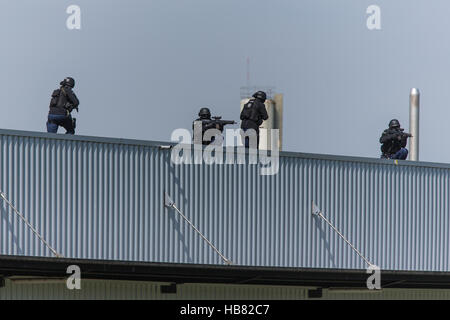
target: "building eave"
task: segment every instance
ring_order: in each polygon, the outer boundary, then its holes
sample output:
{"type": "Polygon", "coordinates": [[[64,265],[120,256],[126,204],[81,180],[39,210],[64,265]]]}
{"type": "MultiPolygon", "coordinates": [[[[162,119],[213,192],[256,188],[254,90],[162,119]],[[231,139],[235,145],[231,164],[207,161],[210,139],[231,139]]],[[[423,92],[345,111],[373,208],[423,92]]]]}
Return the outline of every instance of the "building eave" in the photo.
{"type": "MultiPolygon", "coordinates": [[[[295,286],[329,288],[365,288],[367,279],[370,275],[364,270],[270,267],[263,267],[228,265],[183,264],[175,263],[140,262],[55,258],[0,255],[0,277],[6,278],[23,276],[32,277],[59,278],[68,277],[67,266],[74,265],[80,266],[82,279],[92,279],[165,282],[180,284],[187,283],[210,283],[260,285],[295,286]]],[[[450,272],[397,271],[381,270],[381,288],[408,288],[427,289],[438,288],[443,289],[450,288],[450,272]]]]}

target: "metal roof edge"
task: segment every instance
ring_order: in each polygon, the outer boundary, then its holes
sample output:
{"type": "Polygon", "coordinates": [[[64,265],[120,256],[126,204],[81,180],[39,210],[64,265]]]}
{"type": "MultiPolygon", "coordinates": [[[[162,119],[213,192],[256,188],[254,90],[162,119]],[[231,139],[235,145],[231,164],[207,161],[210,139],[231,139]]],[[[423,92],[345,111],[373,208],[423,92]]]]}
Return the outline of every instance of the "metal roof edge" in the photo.
{"type": "MultiPolygon", "coordinates": [[[[0,129],[0,135],[9,136],[14,136],[30,138],[38,138],[55,140],[76,141],[111,144],[115,144],[135,146],[160,147],[165,146],[173,146],[177,145],[177,142],[156,141],[147,140],[129,139],[109,137],[103,137],[76,135],[57,134],[41,132],[28,131],[4,129],[0,129]]],[[[375,164],[380,165],[405,166],[421,167],[443,169],[450,169],[450,163],[425,162],[421,161],[394,160],[365,157],[353,156],[308,153],[289,151],[280,151],[279,154],[282,157],[287,157],[309,159],[315,160],[336,161],[375,164]]],[[[236,153],[237,147],[234,147],[236,153]]],[[[185,145],[189,146],[193,145],[185,145]]]]}
{"type": "Polygon", "coordinates": [[[149,146],[156,147],[164,145],[176,145],[172,142],[150,141],[144,140],[130,139],[107,137],[86,136],[80,135],[55,134],[51,133],[28,131],[14,130],[4,129],[0,129],[0,135],[10,136],[14,136],[30,138],[38,138],[55,140],[76,141],[89,142],[111,144],[131,145],[136,146],[149,146]]]}

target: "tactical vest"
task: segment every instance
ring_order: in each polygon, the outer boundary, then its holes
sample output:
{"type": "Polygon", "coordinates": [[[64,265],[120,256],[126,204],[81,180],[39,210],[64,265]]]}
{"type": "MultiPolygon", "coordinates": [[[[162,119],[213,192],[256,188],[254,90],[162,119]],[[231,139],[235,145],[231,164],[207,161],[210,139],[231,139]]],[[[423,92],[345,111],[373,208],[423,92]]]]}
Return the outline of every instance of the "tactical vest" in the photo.
{"type": "Polygon", "coordinates": [[[257,108],[257,104],[256,104],[254,99],[251,99],[245,104],[243,108],[242,115],[244,119],[254,121],[252,122],[258,123],[260,119],[259,113],[257,108]]]}

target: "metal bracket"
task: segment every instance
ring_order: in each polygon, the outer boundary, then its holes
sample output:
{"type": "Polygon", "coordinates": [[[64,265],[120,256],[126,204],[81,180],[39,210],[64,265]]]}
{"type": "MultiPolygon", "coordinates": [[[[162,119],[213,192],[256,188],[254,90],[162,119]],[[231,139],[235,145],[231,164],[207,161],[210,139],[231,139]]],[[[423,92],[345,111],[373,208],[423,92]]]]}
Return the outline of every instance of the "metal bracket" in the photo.
{"type": "Polygon", "coordinates": [[[177,207],[174,202],[168,194],[166,191],[164,194],[164,206],[168,208],[172,208],[192,227],[194,231],[198,233],[205,242],[220,256],[227,265],[232,265],[232,261],[228,259],[210,242],[193,224],[177,207]]]}
{"type": "Polygon", "coordinates": [[[173,208],[174,204],[174,202],[168,194],[166,191],[164,194],[164,206],[169,208],[173,208]]]}
{"type": "Polygon", "coordinates": [[[321,211],[314,203],[313,201],[312,204],[312,215],[319,216],[321,212],[321,211]]]}
{"type": "Polygon", "coordinates": [[[369,267],[371,267],[375,266],[363,255],[362,254],[340,231],[326,218],[318,207],[312,201],[312,209],[311,214],[319,217],[325,221],[354,251],[366,262],[369,267]]]}
{"type": "Polygon", "coordinates": [[[59,258],[63,258],[63,256],[57,252],[54,248],[51,247],[48,243],[42,236],[29,222],[25,217],[25,216],[20,213],[17,209],[7,198],[5,193],[3,193],[0,189],[0,198],[2,198],[8,205],[13,211],[28,227],[40,240],[55,256],[59,258]]]}

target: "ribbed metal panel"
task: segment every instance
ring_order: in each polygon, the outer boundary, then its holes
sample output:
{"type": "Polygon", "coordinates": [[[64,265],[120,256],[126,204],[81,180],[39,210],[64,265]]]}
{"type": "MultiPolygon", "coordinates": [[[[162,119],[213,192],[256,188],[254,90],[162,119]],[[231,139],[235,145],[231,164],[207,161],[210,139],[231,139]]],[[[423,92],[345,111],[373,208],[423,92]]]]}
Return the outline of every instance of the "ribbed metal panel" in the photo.
{"type": "MultiPolygon", "coordinates": [[[[272,176],[260,176],[260,165],[173,165],[170,160],[170,150],[161,150],[158,143],[126,140],[60,136],[0,130],[0,188],[52,245],[66,257],[125,260],[222,264],[221,260],[175,212],[164,208],[163,195],[166,190],[186,216],[234,263],[244,265],[359,269],[367,266],[323,221],[311,215],[311,201],[315,202],[342,233],[373,262],[383,269],[406,270],[450,271],[449,242],[449,167],[445,165],[401,162],[397,165],[387,160],[281,153],[279,174],[272,176]]],[[[5,205],[1,202],[0,253],[39,256],[47,256],[51,254],[5,205]]]]}
{"type": "Polygon", "coordinates": [[[47,300],[70,299],[128,299],[132,300],[147,299],[170,300],[259,300],[280,300],[305,299],[307,296],[307,289],[300,287],[278,286],[233,285],[211,284],[187,284],[177,285],[177,292],[168,294],[166,293],[161,293],[161,285],[168,285],[164,283],[159,283],[128,281],[82,280],[80,290],[68,290],[64,280],[58,281],[51,280],[47,283],[42,283],[43,280],[34,280],[33,279],[17,282],[7,279],[5,288],[0,288],[0,300],[16,300],[39,299],[47,300]]]}
{"type": "Polygon", "coordinates": [[[384,289],[380,290],[323,290],[323,294],[322,299],[327,300],[450,300],[450,290],[442,289],[384,289]]]}
{"type": "MultiPolygon", "coordinates": [[[[177,285],[177,292],[169,294],[161,293],[161,285],[167,285],[162,283],[123,281],[82,280],[80,290],[68,290],[64,281],[43,283],[33,280],[27,280],[27,282],[16,282],[6,279],[6,286],[0,289],[0,300],[25,300],[34,299],[47,300],[76,299],[92,300],[96,299],[145,300],[238,300],[299,300],[308,299],[308,288],[301,287],[277,286],[233,285],[211,284],[187,284],[177,285]]],[[[380,299],[395,300],[407,299],[412,300],[417,299],[450,300],[450,290],[440,289],[427,290],[421,289],[409,289],[357,290],[331,290],[323,289],[321,299],[328,300],[338,299],[343,300],[376,300],[380,299]]]]}

